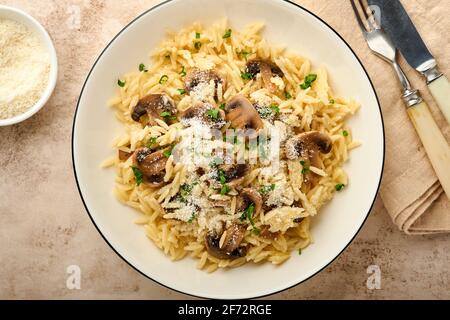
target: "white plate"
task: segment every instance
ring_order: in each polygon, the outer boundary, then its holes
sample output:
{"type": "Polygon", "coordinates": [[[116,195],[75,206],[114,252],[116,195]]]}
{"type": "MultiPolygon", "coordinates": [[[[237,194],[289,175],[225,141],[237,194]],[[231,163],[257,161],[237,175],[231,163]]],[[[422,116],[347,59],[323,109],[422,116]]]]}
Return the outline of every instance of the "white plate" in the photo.
{"type": "Polygon", "coordinates": [[[381,113],[375,92],[366,72],[356,56],[339,35],[317,17],[306,10],[289,2],[270,0],[223,0],[219,1],[201,0],[173,0],[155,7],[141,15],[118,34],[102,53],[89,74],[80,97],[74,121],[73,142],[73,157],[75,173],[83,201],[94,223],[105,239],[117,253],[138,271],[161,284],[178,291],[200,297],[233,299],[259,297],[277,292],[298,284],[320,271],[339,255],[355,236],[367,217],[376,197],[381,177],[384,158],[384,135],[381,113]],[[212,274],[197,270],[193,259],[188,258],[174,263],[166,256],[145,236],[143,228],[133,224],[132,220],[139,215],[135,211],[120,204],[113,196],[114,170],[101,170],[98,165],[106,158],[112,155],[111,142],[123,129],[105,103],[117,89],[116,83],[119,76],[136,68],[141,62],[146,61],[149,53],[163,38],[167,29],[175,30],[197,21],[208,24],[227,16],[233,28],[239,28],[250,22],[261,21],[267,23],[265,35],[272,43],[286,44],[288,48],[310,58],[316,66],[323,63],[328,68],[333,89],[342,96],[353,97],[361,102],[362,108],[349,122],[356,139],[363,141],[363,146],[351,152],[351,160],[344,166],[350,177],[350,185],[333,199],[314,219],[312,230],[314,241],[301,255],[293,252],[291,258],[281,266],[248,264],[236,269],[218,271],[212,274]]]}

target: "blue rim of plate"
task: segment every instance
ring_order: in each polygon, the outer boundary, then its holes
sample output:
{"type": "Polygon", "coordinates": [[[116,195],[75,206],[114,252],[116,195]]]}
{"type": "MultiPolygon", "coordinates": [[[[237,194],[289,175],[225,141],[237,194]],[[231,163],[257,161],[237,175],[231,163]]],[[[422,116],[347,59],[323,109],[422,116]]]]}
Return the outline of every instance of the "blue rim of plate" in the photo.
{"type": "MultiPolygon", "coordinates": [[[[110,247],[119,257],[140,274],[162,286],[173,291],[193,297],[204,299],[211,299],[207,297],[196,295],[173,288],[154,279],[133,265],[114,248],[98,227],[89,210],[86,204],[82,194],[78,179],[75,165],[74,148],[74,141],[75,125],[79,106],[86,84],[98,62],[103,55],[113,42],[129,27],[142,17],[152,11],[173,1],[174,0],[166,0],[140,14],[130,22],[117,34],[113,38],[103,50],[97,58],[89,72],[83,85],[78,99],[74,115],[72,130],[71,146],[72,154],[72,164],[78,191],[85,209],[98,232],[110,247]]],[[[384,170],[385,156],[386,151],[385,138],[384,118],[382,113],[378,96],[374,86],[366,69],[357,55],[343,37],[327,23],[321,18],[307,9],[299,5],[288,0],[278,0],[286,2],[292,5],[297,9],[302,10],[315,18],[324,25],[328,27],[332,31],[342,40],[352,53],[364,71],[367,78],[371,86],[376,98],[382,124],[383,144],[383,154],[382,165],[376,194],[368,211],[363,221],[353,237],[341,251],[330,261],[327,264],[310,276],[295,284],[288,287],[269,294],[259,295],[247,299],[255,299],[269,296],[277,294],[295,287],[317,275],[332,263],[344,252],[357,236],[366,222],[375,203],[379,191],[384,170]]],[[[231,298],[227,300],[233,300],[231,298]]]]}

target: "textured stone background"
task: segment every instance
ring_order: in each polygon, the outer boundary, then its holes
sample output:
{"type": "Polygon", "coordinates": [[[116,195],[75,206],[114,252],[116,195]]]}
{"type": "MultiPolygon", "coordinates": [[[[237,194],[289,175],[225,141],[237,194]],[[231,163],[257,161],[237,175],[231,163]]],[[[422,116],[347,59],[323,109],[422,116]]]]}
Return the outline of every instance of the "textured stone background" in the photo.
{"type": "MultiPolygon", "coordinates": [[[[2,0],[0,3],[22,8],[34,16],[46,27],[53,38],[58,52],[60,68],[59,81],[54,94],[47,106],[31,119],[19,125],[0,128],[0,298],[63,299],[85,298],[148,299],[166,299],[189,298],[152,282],[132,269],[113,252],[95,229],[84,209],[77,191],[72,169],[70,141],[73,116],[78,95],[86,75],[99,52],[116,33],[133,18],[160,1],[148,0],[121,1],[117,0],[78,0],[50,1],[2,0]],[[73,264],[79,265],[82,271],[81,290],[66,289],[66,267],[73,264]],[[79,29],[75,17],[78,11],[81,19],[79,29]]],[[[270,297],[277,299],[380,299],[401,298],[450,299],[450,235],[410,237],[400,233],[393,225],[380,200],[378,200],[366,224],[348,249],[328,267],[315,277],[289,290],[270,297]],[[366,288],[367,266],[378,264],[382,273],[381,290],[370,290],[366,288]]],[[[339,32],[356,51],[372,76],[382,103],[398,93],[396,81],[389,67],[369,53],[353,18],[349,2],[345,0],[303,0],[297,2],[321,17],[339,32]]],[[[449,0],[402,0],[405,6],[428,42],[433,40],[436,45],[431,48],[439,60],[449,49],[448,34],[441,34],[440,30],[450,30],[448,15],[450,4],[449,0]]],[[[409,69],[408,73],[416,86],[424,88],[418,76],[409,69]]],[[[449,75],[449,59],[440,59],[442,69],[449,75]]]]}

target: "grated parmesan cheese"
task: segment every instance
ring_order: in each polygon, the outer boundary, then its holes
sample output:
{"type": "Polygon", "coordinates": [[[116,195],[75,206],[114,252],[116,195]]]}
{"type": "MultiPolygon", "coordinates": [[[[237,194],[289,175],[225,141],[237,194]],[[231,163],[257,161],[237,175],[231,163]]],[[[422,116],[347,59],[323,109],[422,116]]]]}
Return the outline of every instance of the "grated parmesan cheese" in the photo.
{"type": "Polygon", "coordinates": [[[16,116],[25,112],[35,104],[39,100],[49,81],[50,65],[50,58],[48,53],[38,35],[21,23],[12,20],[4,19],[0,19],[0,119],[6,119],[16,116]]]}

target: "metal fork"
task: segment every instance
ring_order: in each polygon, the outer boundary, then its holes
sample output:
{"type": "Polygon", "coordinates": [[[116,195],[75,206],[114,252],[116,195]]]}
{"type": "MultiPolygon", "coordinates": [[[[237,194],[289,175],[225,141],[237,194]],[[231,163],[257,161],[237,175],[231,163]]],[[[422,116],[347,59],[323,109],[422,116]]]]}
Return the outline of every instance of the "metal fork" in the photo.
{"type": "Polygon", "coordinates": [[[403,88],[403,93],[402,98],[408,107],[415,105],[423,101],[417,89],[416,90],[411,88],[410,82],[397,62],[397,50],[388,35],[384,33],[381,27],[369,5],[363,0],[351,0],[351,4],[359,25],[369,47],[376,55],[392,65],[403,88]],[[359,2],[359,6],[361,10],[358,10],[356,2],[359,2]]]}
{"type": "Polygon", "coordinates": [[[433,118],[426,102],[422,99],[418,90],[412,89],[409,81],[401,68],[396,61],[397,51],[390,39],[383,31],[372,10],[368,5],[366,0],[351,0],[351,4],[360,27],[370,49],[378,56],[392,65],[400,82],[403,87],[403,93],[402,98],[407,107],[407,112],[420,138],[427,153],[428,157],[447,196],[450,200],[450,172],[449,168],[450,160],[450,147],[433,118]],[[358,2],[360,10],[358,10],[357,4],[358,2]]]}

